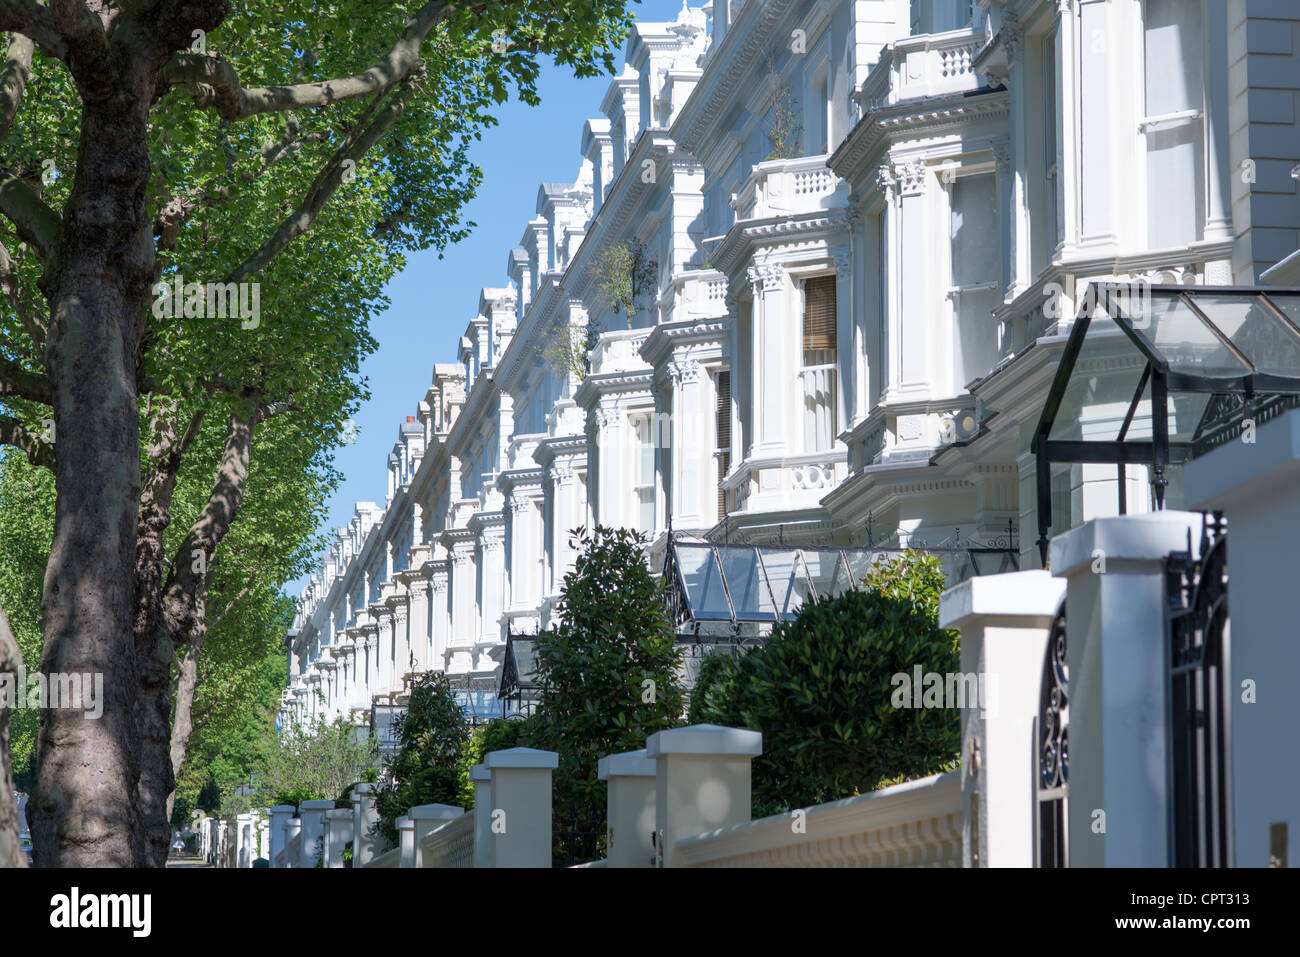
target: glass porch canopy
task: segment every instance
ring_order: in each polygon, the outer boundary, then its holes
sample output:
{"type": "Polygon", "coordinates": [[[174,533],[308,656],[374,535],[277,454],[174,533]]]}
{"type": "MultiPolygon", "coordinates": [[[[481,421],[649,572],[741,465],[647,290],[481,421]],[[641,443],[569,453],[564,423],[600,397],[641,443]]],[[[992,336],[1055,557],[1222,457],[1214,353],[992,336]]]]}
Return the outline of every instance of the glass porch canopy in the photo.
{"type": "MultiPolygon", "coordinates": [[[[733,629],[745,625],[770,625],[795,618],[805,603],[834,597],[857,586],[875,562],[901,554],[904,548],[853,548],[715,544],[672,540],[668,543],[663,582],[676,627],[695,626],[698,635],[700,623],[728,623],[733,629]]],[[[959,554],[972,574],[1014,570],[1017,558],[1009,541],[1004,545],[944,547],[934,548],[918,546],[916,550],[959,554]]]]}
{"type": "Polygon", "coordinates": [[[1087,286],[1031,445],[1037,464],[1038,545],[1045,565],[1052,518],[1052,465],[1059,463],[1111,463],[1117,466],[1120,513],[1126,511],[1126,466],[1149,466],[1156,509],[1163,509],[1169,469],[1239,434],[1248,419],[1257,424],[1293,404],[1300,395],[1300,288],[1173,286],[1098,283],[1087,286]]]}
{"type": "Polygon", "coordinates": [[[498,697],[503,701],[513,705],[519,710],[523,710],[536,698],[539,688],[536,682],[536,646],[537,636],[533,634],[518,634],[508,633],[498,697]]]}

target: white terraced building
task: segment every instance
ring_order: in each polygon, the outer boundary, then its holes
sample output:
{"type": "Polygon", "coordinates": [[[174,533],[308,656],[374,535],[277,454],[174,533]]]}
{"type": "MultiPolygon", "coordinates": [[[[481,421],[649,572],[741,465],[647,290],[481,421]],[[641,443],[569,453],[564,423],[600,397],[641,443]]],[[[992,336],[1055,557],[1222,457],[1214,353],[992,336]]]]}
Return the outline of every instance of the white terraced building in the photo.
{"type": "MultiPolygon", "coordinates": [[[[477,714],[496,713],[508,637],[546,627],[572,555],[567,530],[584,525],[629,526],[648,534],[657,565],[674,539],[805,548],[826,547],[981,545],[1004,550],[1020,568],[1038,567],[1034,433],[1085,284],[1096,281],[1252,286],[1296,248],[1300,7],[1287,0],[717,0],[666,23],[637,24],[602,108],[581,130],[579,172],[572,184],[544,183],[499,285],[484,289],[452,363],[433,365],[432,384],[389,455],[386,502],[360,504],[301,595],[290,645],[286,716],[388,720],[416,672],[449,673],[477,714]],[[656,268],[628,317],[607,300],[600,279],[604,251],[634,244],[656,268]],[[590,327],[600,332],[582,376],[552,360],[550,344],[590,327]]],[[[1052,470],[1052,532],[1101,516],[1154,508],[1148,468],[1066,463],[1052,470]]],[[[949,566],[954,578],[989,569],[969,564],[949,566]]],[[[1180,504],[1179,476],[1172,474],[1166,500],[1180,504]]],[[[1271,275],[1297,272],[1291,259],[1271,275]]]]}

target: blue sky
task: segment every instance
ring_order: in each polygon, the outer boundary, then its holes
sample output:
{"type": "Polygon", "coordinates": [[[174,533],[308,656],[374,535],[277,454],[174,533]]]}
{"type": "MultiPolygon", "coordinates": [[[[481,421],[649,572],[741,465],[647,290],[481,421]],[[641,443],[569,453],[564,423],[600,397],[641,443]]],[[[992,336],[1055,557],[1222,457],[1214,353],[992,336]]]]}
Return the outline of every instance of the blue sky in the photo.
{"type": "MultiPolygon", "coordinates": [[[[430,383],[434,362],[456,362],[456,342],[476,312],[481,288],[506,285],[507,252],[518,243],[528,220],[534,215],[538,185],[545,181],[570,182],[579,170],[581,129],[586,118],[598,116],[610,77],[576,79],[569,70],[547,64],[539,79],[540,106],[531,107],[514,100],[497,110],[499,125],[488,130],[474,148],[473,158],[485,176],[478,195],[467,207],[463,216],[478,225],[466,240],[446,250],[442,260],[433,250],[409,256],[407,268],[385,289],[392,306],[370,327],[379,347],[362,366],[372,395],[354,418],[358,433],[355,443],[339,449],[334,463],[346,479],[330,501],[326,532],[350,521],[356,501],[385,502],[387,481],[387,460],[405,416],[414,414],[430,383]]],[[[682,0],[644,0],[632,8],[640,21],[675,21],[682,0]]],[[[286,586],[291,595],[300,591],[300,580],[286,586]]],[[[621,49],[615,60],[622,67],[621,49]]]]}

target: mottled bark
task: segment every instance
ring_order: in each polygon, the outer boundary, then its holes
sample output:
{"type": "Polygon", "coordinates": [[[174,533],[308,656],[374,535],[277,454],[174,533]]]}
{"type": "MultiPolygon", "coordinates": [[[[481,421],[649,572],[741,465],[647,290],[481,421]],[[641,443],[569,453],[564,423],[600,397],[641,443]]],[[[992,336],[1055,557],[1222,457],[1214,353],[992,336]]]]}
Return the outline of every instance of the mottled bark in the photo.
{"type": "Polygon", "coordinates": [[[75,186],[67,204],[61,237],[42,283],[51,308],[47,359],[54,397],[57,502],[53,538],[42,600],[44,642],[43,671],[103,676],[104,712],[97,721],[71,709],[47,709],[41,726],[35,788],[29,808],[38,866],[130,866],[137,862],[135,804],[122,796],[133,794],[138,775],[133,707],[138,678],[133,627],[135,534],[140,485],[138,411],[135,371],[137,335],[152,272],[153,250],[145,196],[151,165],[147,149],[147,108],[152,92],[147,78],[125,83],[103,101],[90,98],[83,109],[75,186]]]}
{"type": "Polygon", "coordinates": [[[147,644],[141,648],[141,678],[137,715],[140,772],[137,790],[144,864],[161,867],[166,860],[170,835],[170,809],[175,787],[175,772],[179,766],[173,755],[174,736],[171,715],[171,671],[178,649],[197,640],[198,648],[181,664],[181,681],[185,680],[185,664],[195,665],[205,632],[204,609],[209,571],[215,552],[238,512],[245,488],[254,429],[259,415],[256,394],[245,395],[240,411],[229,418],[226,441],[209,500],[176,552],[154,613],[150,617],[147,644]]]}

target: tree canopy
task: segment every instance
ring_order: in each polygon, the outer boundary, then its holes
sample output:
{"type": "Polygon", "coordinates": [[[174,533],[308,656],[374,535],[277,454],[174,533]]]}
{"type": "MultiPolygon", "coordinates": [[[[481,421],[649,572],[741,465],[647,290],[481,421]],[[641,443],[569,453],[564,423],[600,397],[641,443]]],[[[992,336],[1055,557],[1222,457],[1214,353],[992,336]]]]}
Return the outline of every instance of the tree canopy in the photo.
{"type": "Polygon", "coordinates": [[[102,722],[51,711],[42,721],[31,810],[37,864],[159,864],[166,851],[167,811],[189,734],[182,700],[192,697],[214,613],[269,615],[275,588],[314,550],[309,532],[334,481],[331,456],[345,421],[365,395],[357,370],[373,343],[367,321],[385,305],[381,290],[410,250],[446,246],[472,229],[461,211],[482,180],[467,151],[510,92],[536,103],[536,79],[545,56],[583,75],[607,69],[630,24],[623,0],[347,1],[292,11],[276,0],[231,5],[227,0],[0,0],[0,31],[7,37],[0,101],[0,440],[54,475],[55,509],[41,610],[42,666],[105,674],[109,694],[102,722]]]}

